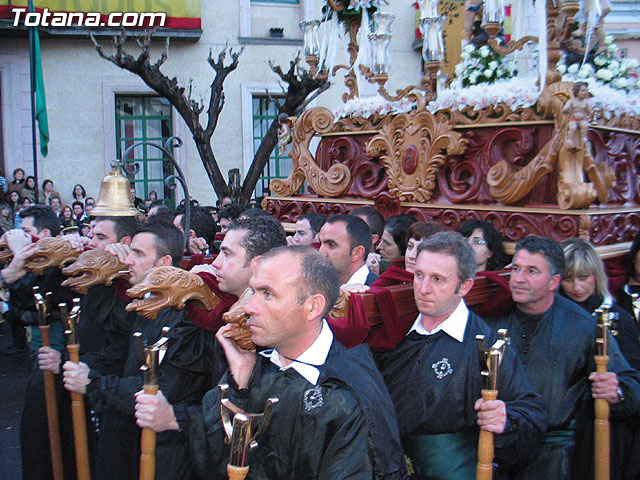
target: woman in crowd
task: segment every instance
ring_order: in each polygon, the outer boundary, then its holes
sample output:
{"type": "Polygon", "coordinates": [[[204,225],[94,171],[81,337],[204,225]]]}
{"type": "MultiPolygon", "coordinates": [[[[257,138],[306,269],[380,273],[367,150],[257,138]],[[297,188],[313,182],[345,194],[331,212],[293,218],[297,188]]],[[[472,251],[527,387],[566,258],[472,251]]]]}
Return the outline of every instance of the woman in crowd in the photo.
{"type": "Polygon", "coordinates": [[[389,217],[386,222],[384,230],[381,238],[378,244],[378,249],[382,258],[388,260],[392,260],[399,257],[404,257],[407,244],[407,234],[409,227],[416,221],[413,217],[402,214],[389,217]]]}
{"type": "Polygon", "coordinates": [[[39,203],[51,206],[51,197],[60,197],[60,194],[53,189],[54,185],[52,179],[45,179],[42,185],[42,188],[39,193],[38,197],[39,203]]]}
{"type": "MultiPolygon", "coordinates": [[[[561,292],[589,312],[595,315],[595,310],[603,306],[608,306],[613,325],[613,329],[617,331],[616,341],[627,362],[636,370],[640,369],[640,333],[638,326],[629,313],[616,304],[609,293],[608,282],[603,263],[593,245],[584,239],[568,239],[561,243],[565,258],[565,267],[561,285],[561,292]]],[[[640,479],[640,460],[634,452],[640,451],[640,417],[637,416],[616,422],[613,418],[611,439],[612,465],[611,478],[626,479],[640,479]]],[[[588,444],[584,453],[579,447],[576,454],[583,458],[590,456],[591,444],[588,444]]],[[[592,429],[593,422],[590,416],[583,428],[592,429]]]]}
{"type": "Polygon", "coordinates": [[[80,184],[76,184],[73,189],[72,194],[72,198],[75,203],[75,201],[82,202],[84,205],[84,202],[87,196],[85,188],[80,184]]]}
{"type": "Polygon", "coordinates": [[[144,203],[146,205],[144,206],[150,207],[152,203],[158,200],[158,195],[156,191],[155,190],[151,190],[148,195],[147,201],[146,199],[144,203]]]}
{"type": "Polygon", "coordinates": [[[18,191],[14,190],[9,195],[9,205],[12,211],[12,215],[15,215],[20,208],[20,195],[18,191]]]}
{"type": "Polygon", "coordinates": [[[475,219],[467,221],[459,227],[458,232],[468,239],[476,255],[477,271],[493,271],[502,269],[507,263],[507,258],[499,231],[488,221],[475,219]]]}
{"type": "Polygon", "coordinates": [[[9,184],[9,191],[17,191],[19,195],[20,195],[24,186],[25,178],[25,171],[21,168],[16,168],[13,172],[13,180],[9,184]]]}
{"type": "Polygon", "coordinates": [[[24,198],[28,198],[32,204],[36,204],[36,182],[34,176],[27,176],[25,182],[24,186],[21,196],[24,198]]]}
{"type": "Polygon", "coordinates": [[[77,222],[74,220],[72,207],[68,205],[63,207],[62,212],[59,218],[62,228],[65,228],[73,226],[77,226],[77,222]]]}
{"type": "Polygon", "coordinates": [[[608,281],[602,261],[591,243],[583,239],[567,239],[561,243],[565,257],[565,269],[561,285],[561,293],[592,313],[601,306],[608,306],[610,311],[617,317],[617,328],[618,332],[617,341],[621,351],[632,367],[636,369],[640,369],[640,332],[631,315],[614,302],[609,292],[608,281]]]}
{"type": "Polygon", "coordinates": [[[11,207],[7,204],[2,204],[0,207],[0,230],[4,233],[14,228],[14,222],[11,207]]]}
{"type": "Polygon", "coordinates": [[[415,273],[415,265],[418,247],[422,241],[428,238],[438,232],[448,230],[445,226],[438,222],[424,222],[420,221],[412,224],[409,228],[407,235],[408,239],[405,254],[405,270],[411,273],[415,273]]]}

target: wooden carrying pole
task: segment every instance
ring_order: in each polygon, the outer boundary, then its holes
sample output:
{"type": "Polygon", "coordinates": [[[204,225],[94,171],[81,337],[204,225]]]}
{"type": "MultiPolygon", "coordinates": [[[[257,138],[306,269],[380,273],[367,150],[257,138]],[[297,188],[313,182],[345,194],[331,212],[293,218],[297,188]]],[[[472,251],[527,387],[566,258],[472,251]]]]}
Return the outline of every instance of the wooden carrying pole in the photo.
{"type": "MultiPolygon", "coordinates": [[[[609,480],[610,476],[610,437],[609,414],[609,402],[605,399],[595,399],[594,404],[595,415],[594,426],[595,431],[594,436],[594,460],[595,480],[609,480]]],[[[608,354],[608,335],[611,324],[609,318],[609,312],[607,307],[602,307],[596,310],[597,322],[597,336],[596,340],[598,349],[598,354],[594,357],[596,365],[597,374],[607,372],[609,359],[608,354]]]]}
{"type": "MultiPolygon", "coordinates": [[[[159,390],[157,370],[162,360],[167,347],[168,337],[164,336],[158,340],[155,344],[147,347],[142,347],[142,335],[137,331],[134,335],[139,343],[139,350],[143,350],[144,360],[145,364],[141,368],[145,373],[145,379],[144,390],[145,394],[156,395],[159,390]]],[[[156,433],[149,429],[143,428],[141,435],[141,452],[139,470],[139,480],[154,480],[155,476],[156,458],[155,454],[156,446],[156,433]]],[[[163,327],[163,334],[167,335],[169,331],[169,327],[163,327]]]]}
{"type": "MultiPolygon", "coordinates": [[[[497,383],[500,365],[506,344],[506,339],[507,331],[503,329],[498,330],[499,338],[490,349],[486,347],[484,335],[476,335],[478,346],[481,369],[481,374],[485,380],[485,388],[481,390],[481,394],[484,401],[496,400],[498,396],[497,383]]],[[[493,472],[494,442],[494,433],[481,429],[479,433],[477,455],[476,476],[476,480],[491,480],[493,472]]]]}
{"type": "MultiPolygon", "coordinates": [[[[75,392],[71,392],[71,400],[75,450],[77,475],[78,480],[90,480],[90,469],[89,454],[84,397],[83,395],[75,392]]],[[[66,320],[68,329],[64,332],[67,334],[67,350],[69,353],[70,361],[74,363],[79,363],[79,345],[77,337],[77,320],[80,310],[80,299],[74,299],[74,307],[69,315],[66,304],[60,304],[61,317],[66,320]]]]}
{"type": "MultiPolygon", "coordinates": [[[[63,480],[63,466],[61,445],[54,375],[51,371],[44,371],[43,373],[49,438],[53,480],[63,480]]],[[[34,294],[39,322],[39,327],[42,337],[42,345],[50,348],[50,327],[48,323],[48,311],[46,302],[39,292],[38,287],[34,287],[34,294]]],[[[51,294],[47,293],[47,297],[51,294]]]]}

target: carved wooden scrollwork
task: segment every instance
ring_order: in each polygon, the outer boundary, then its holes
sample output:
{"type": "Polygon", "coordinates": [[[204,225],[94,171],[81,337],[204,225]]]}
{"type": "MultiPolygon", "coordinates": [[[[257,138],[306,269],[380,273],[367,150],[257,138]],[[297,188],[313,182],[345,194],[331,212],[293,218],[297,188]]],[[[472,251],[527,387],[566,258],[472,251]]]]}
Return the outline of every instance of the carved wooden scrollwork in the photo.
{"type": "Polygon", "coordinates": [[[292,149],[290,154],[293,161],[293,167],[291,175],[285,180],[275,179],[270,182],[270,191],[277,196],[289,196],[298,191],[306,179],[313,190],[321,196],[334,197],[341,195],[346,189],[351,179],[349,168],[340,164],[332,165],[327,171],[323,171],[317,164],[309,149],[309,145],[314,135],[318,133],[326,133],[332,130],[334,115],[329,109],[322,107],[317,107],[304,112],[294,124],[292,149]]]}
{"type": "Polygon", "coordinates": [[[251,289],[247,288],[236,302],[231,306],[229,310],[222,315],[222,319],[225,323],[235,325],[232,329],[225,333],[225,337],[233,339],[239,347],[248,350],[255,350],[255,346],[251,339],[251,332],[247,323],[249,316],[244,309],[252,295],[251,289]]]}
{"type": "Polygon", "coordinates": [[[380,157],[386,168],[389,177],[387,190],[402,201],[415,201],[424,202],[430,199],[437,184],[436,176],[440,168],[445,162],[448,155],[461,154],[466,148],[467,140],[454,130],[444,115],[433,115],[426,112],[412,112],[391,117],[381,126],[381,133],[372,139],[367,146],[367,154],[373,157],[380,157]]]}

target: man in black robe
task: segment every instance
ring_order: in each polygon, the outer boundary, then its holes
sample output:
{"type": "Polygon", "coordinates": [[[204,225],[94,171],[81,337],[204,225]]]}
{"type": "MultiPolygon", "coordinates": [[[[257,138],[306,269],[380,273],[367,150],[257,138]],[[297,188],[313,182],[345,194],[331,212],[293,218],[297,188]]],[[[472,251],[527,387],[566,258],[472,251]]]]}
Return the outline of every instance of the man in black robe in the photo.
{"type": "MultiPolygon", "coordinates": [[[[231,401],[247,412],[261,412],[268,397],[278,397],[271,420],[257,447],[248,457],[249,479],[297,480],[314,479],[407,479],[406,472],[391,401],[367,347],[363,345],[347,351],[337,342],[324,318],[338,298],[338,275],[328,261],[310,247],[290,246],[270,250],[257,263],[249,284],[253,294],[245,308],[250,317],[251,338],[256,345],[271,348],[257,352],[240,349],[227,335],[234,329],[231,325],[220,328],[216,337],[223,350],[229,366],[221,381],[229,384],[231,401]]],[[[206,393],[201,408],[184,408],[170,405],[161,394],[154,396],[141,394],[137,396],[136,414],[139,425],[156,431],[181,430],[189,435],[193,460],[200,474],[209,478],[224,478],[229,452],[220,415],[220,394],[217,388],[206,393]]]]}
{"type": "Polygon", "coordinates": [[[406,338],[393,351],[379,357],[379,365],[395,406],[405,452],[410,459],[418,479],[463,480],[475,477],[477,444],[479,428],[495,434],[495,461],[513,464],[524,462],[545,428],[545,412],[543,400],[533,389],[514,350],[507,346],[504,352],[498,379],[498,399],[485,401],[480,394],[484,387],[481,372],[487,366],[480,364],[476,335],[484,335],[488,346],[492,346],[498,336],[478,316],[468,310],[462,299],[471,289],[476,268],[475,255],[467,240],[456,232],[440,232],[422,242],[418,249],[414,281],[414,294],[420,315],[406,338]]]}
{"type": "MultiPolygon", "coordinates": [[[[623,358],[613,337],[609,336],[609,372],[596,374],[594,357],[597,353],[595,321],[592,316],[572,302],[556,294],[564,268],[564,255],[560,245],[552,240],[531,235],[517,242],[510,280],[512,295],[516,308],[509,313],[488,322],[493,328],[507,328],[514,348],[519,354],[534,387],[547,402],[548,412],[547,416],[548,428],[542,443],[533,454],[534,461],[522,472],[510,472],[510,478],[534,479],[545,478],[562,480],[577,478],[571,464],[576,437],[576,423],[580,416],[592,408],[591,396],[609,401],[612,418],[623,418],[637,412],[640,395],[640,377],[623,358]]],[[[591,458],[575,458],[585,465],[593,462],[591,458]]]]}
{"type": "MultiPolygon", "coordinates": [[[[138,356],[134,338],[129,336],[125,358],[112,358],[111,364],[103,363],[100,370],[91,367],[82,361],[78,364],[67,362],[63,365],[65,389],[86,394],[92,405],[102,412],[96,457],[96,478],[108,480],[137,478],[140,453],[140,429],[136,427],[134,415],[134,394],[143,387],[143,377],[140,368],[142,361],[138,356]]],[[[139,331],[148,344],[154,343],[163,336],[162,327],[170,327],[168,349],[158,370],[160,386],[175,403],[188,405],[198,401],[210,386],[209,376],[206,370],[208,345],[211,339],[206,332],[188,320],[185,313],[172,308],[165,308],[152,321],[136,314],[131,331],[139,331]]],[[[142,281],[147,271],[156,266],[180,266],[183,250],[183,236],[173,225],[158,223],[141,227],[129,246],[121,243],[109,245],[108,249],[117,255],[131,270],[130,283],[134,285],[142,281]]],[[[157,437],[156,479],[191,479],[191,467],[187,459],[187,441],[180,433],[168,432],[157,437]]]]}
{"type": "Polygon", "coordinates": [[[371,273],[366,264],[366,260],[372,247],[370,229],[362,219],[356,216],[346,215],[336,215],[328,218],[320,230],[319,239],[321,243],[320,252],[328,258],[338,273],[340,285],[355,284],[363,284],[369,286],[377,279],[377,275],[371,273]]]}

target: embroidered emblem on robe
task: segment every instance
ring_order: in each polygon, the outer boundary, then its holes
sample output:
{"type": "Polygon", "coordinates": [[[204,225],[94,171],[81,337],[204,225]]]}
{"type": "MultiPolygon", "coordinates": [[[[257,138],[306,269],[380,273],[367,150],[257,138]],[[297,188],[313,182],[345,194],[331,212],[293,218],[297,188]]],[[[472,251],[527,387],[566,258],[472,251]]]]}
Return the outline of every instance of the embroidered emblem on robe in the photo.
{"type": "Polygon", "coordinates": [[[432,364],[432,367],[438,379],[440,379],[454,372],[447,358],[446,357],[437,362],[432,364]]]}
{"type": "Polygon", "coordinates": [[[316,386],[304,392],[303,401],[305,407],[305,411],[311,411],[311,410],[322,406],[324,402],[322,394],[321,386],[316,386]]]}

